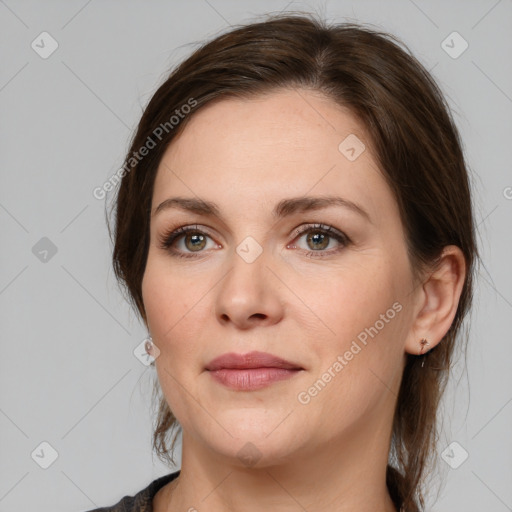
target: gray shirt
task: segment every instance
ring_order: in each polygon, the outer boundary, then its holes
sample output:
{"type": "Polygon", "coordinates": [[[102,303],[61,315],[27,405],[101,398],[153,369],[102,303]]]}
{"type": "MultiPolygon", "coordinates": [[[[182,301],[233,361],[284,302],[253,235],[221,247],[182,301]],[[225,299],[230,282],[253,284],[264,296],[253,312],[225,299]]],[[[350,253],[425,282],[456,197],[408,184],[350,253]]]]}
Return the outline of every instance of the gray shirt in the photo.
{"type": "Polygon", "coordinates": [[[158,491],[165,485],[179,476],[180,471],[176,471],[176,472],[162,476],[154,480],[146,487],[134,495],[123,497],[117,504],[107,507],[100,508],[88,511],[89,512],[153,512],[152,500],[158,491]]]}

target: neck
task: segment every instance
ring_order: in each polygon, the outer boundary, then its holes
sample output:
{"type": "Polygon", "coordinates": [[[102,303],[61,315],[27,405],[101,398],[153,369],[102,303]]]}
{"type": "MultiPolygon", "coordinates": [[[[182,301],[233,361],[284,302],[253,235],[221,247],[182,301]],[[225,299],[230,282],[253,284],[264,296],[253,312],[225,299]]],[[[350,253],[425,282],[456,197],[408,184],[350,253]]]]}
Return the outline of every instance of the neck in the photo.
{"type": "Polygon", "coordinates": [[[274,463],[261,461],[253,467],[246,467],[239,461],[234,461],[199,445],[196,440],[183,433],[182,465],[180,475],[166,497],[166,510],[208,510],[212,512],[239,511],[255,512],[267,509],[279,512],[303,510],[314,512],[397,512],[386,487],[386,471],[389,449],[390,431],[387,420],[386,425],[376,429],[374,422],[371,433],[360,425],[342,438],[295,453],[284,462],[274,463]]]}

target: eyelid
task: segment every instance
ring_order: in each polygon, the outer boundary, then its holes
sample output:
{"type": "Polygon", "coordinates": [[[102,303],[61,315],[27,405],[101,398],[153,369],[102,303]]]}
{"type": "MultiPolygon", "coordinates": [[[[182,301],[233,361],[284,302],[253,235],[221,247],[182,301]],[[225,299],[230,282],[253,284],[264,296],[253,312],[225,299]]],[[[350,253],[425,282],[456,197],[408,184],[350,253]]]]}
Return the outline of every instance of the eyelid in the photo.
{"type": "Polygon", "coordinates": [[[192,224],[188,225],[183,225],[175,227],[167,228],[158,236],[158,240],[160,247],[166,249],[179,238],[191,232],[198,232],[202,234],[206,235],[211,238],[213,237],[206,226],[202,226],[198,224],[192,224]]]}
{"type": "MultiPolygon", "coordinates": [[[[213,240],[213,236],[210,233],[208,227],[195,224],[183,225],[166,229],[162,234],[158,236],[158,243],[160,248],[170,252],[179,257],[200,257],[209,251],[188,252],[172,249],[174,243],[190,232],[197,232],[206,236],[213,240]]],[[[299,249],[310,255],[315,254],[315,257],[322,257],[331,255],[337,252],[342,248],[351,243],[351,239],[343,232],[328,224],[313,222],[311,223],[305,223],[294,229],[289,236],[294,236],[293,240],[285,246],[288,248],[295,243],[296,238],[304,234],[315,230],[326,233],[340,244],[341,248],[332,249],[324,251],[315,251],[304,249],[299,249]]],[[[215,242],[218,246],[221,244],[215,242]]]]}
{"type": "Polygon", "coordinates": [[[349,238],[346,234],[330,225],[316,222],[317,223],[306,223],[294,229],[292,233],[295,237],[299,236],[308,231],[317,229],[317,230],[326,232],[344,239],[348,242],[351,240],[349,238]]]}

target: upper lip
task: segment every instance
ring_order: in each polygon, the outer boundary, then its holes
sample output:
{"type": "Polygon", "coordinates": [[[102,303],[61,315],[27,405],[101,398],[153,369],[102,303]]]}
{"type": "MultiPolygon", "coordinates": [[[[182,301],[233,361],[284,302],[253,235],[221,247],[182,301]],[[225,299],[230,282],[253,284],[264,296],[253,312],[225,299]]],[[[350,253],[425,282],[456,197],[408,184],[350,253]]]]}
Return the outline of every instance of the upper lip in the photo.
{"type": "Polygon", "coordinates": [[[262,352],[254,351],[245,354],[231,353],[227,353],[213,359],[206,365],[206,370],[213,371],[221,369],[237,369],[268,368],[278,368],[294,370],[304,369],[296,364],[283,359],[277,356],[262,352]]]}

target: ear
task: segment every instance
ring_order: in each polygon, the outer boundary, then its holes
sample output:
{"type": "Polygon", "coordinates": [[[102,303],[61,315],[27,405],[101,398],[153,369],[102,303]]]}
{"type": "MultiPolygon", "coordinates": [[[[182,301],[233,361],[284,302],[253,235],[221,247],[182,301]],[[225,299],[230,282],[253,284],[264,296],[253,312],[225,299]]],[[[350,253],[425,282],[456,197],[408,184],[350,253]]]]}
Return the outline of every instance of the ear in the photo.
{"type": "Polygon", "coordinates": [[[451,245],[443,249],[440,260],[434,271],[428,274],[417,295],[417,312],[412,320],[413,324],[406,342],[405,349],[407,353],[418,355],[427,352],[439,343],[446,334],[452,323],[456,313],[466,274],[466,265],[464,255],[459,247],[451,245]],[[427,339],[428,344],[423,348],[420,342],[422,338],[427,339]]]}

